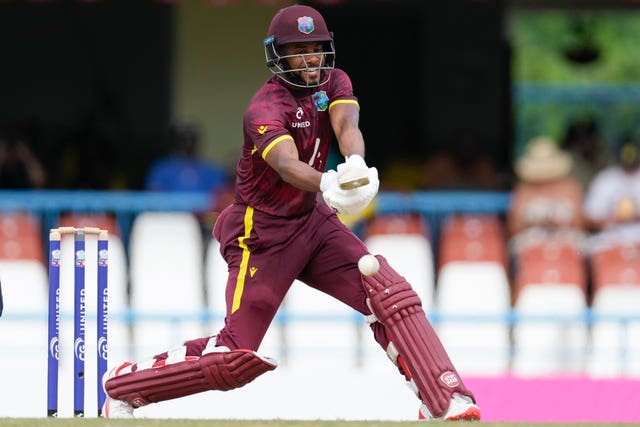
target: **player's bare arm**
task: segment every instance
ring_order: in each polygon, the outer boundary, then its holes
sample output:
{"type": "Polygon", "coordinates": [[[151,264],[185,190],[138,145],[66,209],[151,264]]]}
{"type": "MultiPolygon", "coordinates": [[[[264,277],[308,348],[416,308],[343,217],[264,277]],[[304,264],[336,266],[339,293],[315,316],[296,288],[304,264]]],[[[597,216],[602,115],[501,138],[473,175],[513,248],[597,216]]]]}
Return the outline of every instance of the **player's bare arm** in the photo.
{"type": "Polygon", "coordinates": [[[286,182],[296,187],[307,191],[316,192],[320,190],[320,184],[322,173],[317,171],[307,164],[299,160],[298,152],[293,139],[284,139],[274,146],[266,155],[265,160],[280,176],[286,182]]]}
{"type": "Polygon", "coordinates": [[[358,105],[351,103],[336,103],[331,107],[330,114],[330,119],[332,127],[338,141],[341,154],[346,157],[355,154],[357,154],[364,158],[365,150],[363,137],[358,125],[359,121],[359,116],[358,105]]]}

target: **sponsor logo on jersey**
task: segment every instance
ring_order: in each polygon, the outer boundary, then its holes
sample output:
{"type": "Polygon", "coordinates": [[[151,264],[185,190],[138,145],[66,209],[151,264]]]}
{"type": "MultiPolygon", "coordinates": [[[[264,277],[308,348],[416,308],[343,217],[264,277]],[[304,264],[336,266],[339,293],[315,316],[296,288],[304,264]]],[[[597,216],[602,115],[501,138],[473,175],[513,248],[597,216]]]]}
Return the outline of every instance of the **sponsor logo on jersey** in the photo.
{"type": "Polygon", "coordinates": [[[264,135],[268,129],[268,126],[264,125],[260,125],[257,129],[257,130],[260,135],[264,135]]]}
{"type": "Polygon", "coordinates": [[[327,110],[329,103],[329,99],[325,91],[319,91],[313,94],[312,95],[312,99],[315,106],[318,111],[323,111],[327,110]]]}
{"type": "Polygon", "coordinates": [[[309,34],[314,31],[315,27],[314,28],[314,23],[312,18],[307,16],[302,16],[297,19],[298,26],[298,30],[303,33],[305,34],[309,34]]]}
{"type": "Polygon", "coordinates": [[[301,120],[304,115],[304,111],[302,107],[297,107],[296,111],[295,116],[298,121],[296,122],[292,122],[291,125],[294,128],[306,128],[310,126],[311,125],[310,121],[306,120],[307,121],[301,121],[301,120]]]}
{"type": "Polygon", "coordinates": [[[294,128],[306,128],[310,126],[311,125],[310,121],[303,121],[299,122],[292,122],[291,125],[294,128]]]}
{"type": "Polygon", "coordinates": [[[253,277],[254,277],[255,273],[259,270],[258,269],[257,267],[250,267],[249,272],[250,272],[250,276],[253,277]]]}
{"type": "Polygon", "coordinates": [[[442,383],[446,386],[450,388],[455,388],[459,386],[460,382],[457,376],[454,372],[450,371],[445,371],[439,378],[442,383]]]}

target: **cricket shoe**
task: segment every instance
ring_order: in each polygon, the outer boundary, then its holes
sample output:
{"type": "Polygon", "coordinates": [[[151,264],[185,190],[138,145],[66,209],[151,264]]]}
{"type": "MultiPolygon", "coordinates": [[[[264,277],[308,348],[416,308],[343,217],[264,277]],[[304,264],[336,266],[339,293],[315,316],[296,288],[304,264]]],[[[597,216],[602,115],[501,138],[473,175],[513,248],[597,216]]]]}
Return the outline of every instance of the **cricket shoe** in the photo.
{"type": "Polygon", "coordinates": [[[419,419],[426,421],[480,421],[480,410],[478,406],[474,404],[471,398],[467,396],[454,393],[451,398],[450,406],[443,416],[439,417],[433,417],[427,407],[423,403],[419,410],[419,419]]]}
{"type": "MultiPolygon", "coordinates": [[[[123,419],[130,418],[134,418],[134,407],[125,401],[112,398],[107,394],[102,410],[102,417],[107,418],[118,418],[123,419]]],[[[106,372],[103,378],[103,388],[107,380],[120,374],[122,370],[132,365],[129,361],[124,363],[111,369],[110,371],[106,372]]]]}

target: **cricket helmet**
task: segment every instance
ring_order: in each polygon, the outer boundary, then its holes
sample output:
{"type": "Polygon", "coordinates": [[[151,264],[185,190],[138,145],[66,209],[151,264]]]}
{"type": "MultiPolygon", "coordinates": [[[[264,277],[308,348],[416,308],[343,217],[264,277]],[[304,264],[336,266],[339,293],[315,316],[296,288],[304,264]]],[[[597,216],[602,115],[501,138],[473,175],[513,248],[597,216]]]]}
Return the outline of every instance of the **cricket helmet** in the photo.
{"type": "Polygon", "coordinates": [[[328,29],[324,19],[318,11],[310,6],[300,5],[293,5],[277,11],[270,24],[267,37],[264,41],[265,54],[267,66],[271,72],[277,75],[286,82],[291,85],[304,88],[321,86],[328,81],[335,63],[335,51],[333,41],[333,35],[328,29]],[[323,42],[323,50],[320,54],[323,58],[320,67],[321,77],[318,83],[308,83],[301,78],[298,73],[310,69],[305,58],[318,53],[286,56],[281,54],[280,49],[283,45],[300,42],[323,42]],[[291,69],[286,59],[293,56],[301,56],[305,59],[303,68],[291,69]]]}

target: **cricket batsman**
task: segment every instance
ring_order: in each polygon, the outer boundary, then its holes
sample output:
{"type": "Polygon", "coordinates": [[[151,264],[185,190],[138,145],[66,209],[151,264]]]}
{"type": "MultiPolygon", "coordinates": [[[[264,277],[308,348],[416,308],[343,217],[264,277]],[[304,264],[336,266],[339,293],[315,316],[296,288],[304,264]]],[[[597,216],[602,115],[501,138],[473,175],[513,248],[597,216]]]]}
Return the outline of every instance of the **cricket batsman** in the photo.
{"type": "Polygon", "coordinates": [[[229,390],[244,386],[277,366],[276,361],[257,353],[264,336],[287,292],[296,279],[346,304],[363,315],[370,325],[372,335],[398,369],[419,400],[419,418],[427,420],[480,420],[480,410],[471,391],[467,389],[426,317],[419,298],[408,282],[379,255],[373,258],[362,241],[338,219],[336,213],[352,215],[364,209],[379,191],[378,170],[366,164],[363,134],[359,128],[359,104],[348,75],[336,67],[333,37],[320,13],[310,6],[294,5],[282,9],[272,18],[264,44],[266,65],[273,74],[255,93],[244,114],[243,127],[244,138],[237,166],[234,202],[221,213],[212,230],[229,271],[225,293],[226,313],[224,326],[217,334],[184,342],[181,346],[136,363],[124,363],[112,369],[104,380],[108,397],[103,412],[106,417],[132,417],[135,408],[208,390],[229,390]],[[345,160],[334,170],[326,170],[329,148],[334,136],[345,160]]]}

